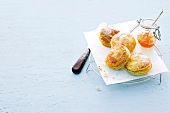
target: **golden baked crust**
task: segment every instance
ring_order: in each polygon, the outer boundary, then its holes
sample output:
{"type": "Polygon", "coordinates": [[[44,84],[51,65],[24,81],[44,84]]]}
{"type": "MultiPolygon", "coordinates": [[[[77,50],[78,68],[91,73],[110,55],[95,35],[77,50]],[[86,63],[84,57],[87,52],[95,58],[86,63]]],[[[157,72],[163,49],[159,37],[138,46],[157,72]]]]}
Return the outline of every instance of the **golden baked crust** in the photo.
{"type": "Polygon", "coordinates": [[[134,48],[135,50],[136,45],[136,41],[134,37],[129,33],[118,33],[118,34],[113,36],[110,43],[111,43],[111,48],[113,48],[117,45],[121,45],[120,44],[125,46],[130,50],[128,51],[133,52],[134,48]]]}
{"type": "Polygon", "coordinates": [[[121,45],[117,46],[109,52],[107,56],[106,57],[105,61],[107,66],[113,69],[117,70],[123,68],[121,67],[125,67],[124,66],[128,61],[130,57],[130,52],[125,46],[121,45]]]}
{"type": "Polygon", "coordinates": [[[151,70],[152,66],[152,64],[149,64],[149,66],[143,70],[136,71],[132,71],[127,69],[128,72],[134,75],[140,76],[141,75],[145,75],[151,70]]]}
{"type": "Polygon", "coordinates": [[[104,28],[100,31],[99,38],[103,46],[104,45],[106,47],[107,47],[111,48],[110,42],[112,37],[116,34],[119,33],[119,30],[112,29],[107,26],[107,27],[104,28]]]}
{"type": "Polygon", "coordinates": [[[142,75],[147,74],[152,67],[152,64],[150,58],[145,55],[144,55],[140,53],[138,54],[132,54],[129,60],[125,66],[128,71],[129,72],[134,75],[142,75]]]}

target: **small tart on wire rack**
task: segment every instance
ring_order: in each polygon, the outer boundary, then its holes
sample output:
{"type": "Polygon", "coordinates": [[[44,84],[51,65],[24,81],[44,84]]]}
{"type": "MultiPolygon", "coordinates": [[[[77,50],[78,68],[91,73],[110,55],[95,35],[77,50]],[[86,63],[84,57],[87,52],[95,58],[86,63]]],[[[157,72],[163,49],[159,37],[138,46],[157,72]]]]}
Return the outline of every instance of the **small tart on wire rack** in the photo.
{"type": "Polygon", "coordinates": [[[111,48],[113,48],[117,45],[123,45],[125,46],[130,50],[128,51],[133,52],[134,48],[135,50],[136,45],[136,41],[134,37],[129,33],[119,33],[115,35],[114,35],[111,40],[111,48]]]}
{"type": "Polygon", "coordinates": [[[124,66],[128,61],[130,57],[130,51],[127,49],[128,48],[122,45],[119,45],[114,48],[112,49],[111,50],[108,54],[105,59],[106,65],[110,68],[115,69],[113,70],[118,70],[124,67],[124,66]]]}
{"type": "Polygon", "coordinates": [[[151,69],[152,68],[152,64],[150,58],[147,56],[143,54],[139,53],[137,54],[133,54],[131,55],[129,60],[125,66],[125,67],[129,73],[131,73],[133,75],[144,75],[148,73],[151,69]]]}
{"type": "Polygon", "coordinates": [[[100,41],[103,46],[111,48],[110,42],[112,37],[116,34],[119,33],[119,30],[112,29],[107,26],[102,29],[101,30],[99,36],[100,41]]]}

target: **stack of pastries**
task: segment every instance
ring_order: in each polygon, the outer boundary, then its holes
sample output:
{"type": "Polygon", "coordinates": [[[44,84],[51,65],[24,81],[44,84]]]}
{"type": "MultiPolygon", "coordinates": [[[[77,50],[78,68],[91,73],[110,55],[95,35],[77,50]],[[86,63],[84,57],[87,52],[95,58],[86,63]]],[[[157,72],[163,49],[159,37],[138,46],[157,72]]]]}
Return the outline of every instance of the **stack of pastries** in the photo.
{"type": "Polygon", "coordinates": [[[100,32],[99,38],[101,42],[102,45],[106,47],[110,47],[111,49],[111,51],[107,54],[105,59],[106,65],[110,68],[115,70],[119,70],[125,67],[128,72],[133,75],[144,75],[148,73],[151,69],[152,68],[152,64],[150,58],[143,54],[131,54],[134,50],[136,46],[136,41],[134,37],[129,33],[122,33],[118,30],[111,29],[108,27],[104,27],[100,32]]]}

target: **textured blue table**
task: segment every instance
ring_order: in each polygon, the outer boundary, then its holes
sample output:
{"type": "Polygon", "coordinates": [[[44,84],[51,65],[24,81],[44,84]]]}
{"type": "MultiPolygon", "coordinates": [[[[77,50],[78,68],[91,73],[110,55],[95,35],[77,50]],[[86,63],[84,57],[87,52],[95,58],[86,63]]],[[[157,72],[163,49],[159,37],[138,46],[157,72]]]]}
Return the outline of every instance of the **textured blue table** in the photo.
{"type": "Polygon", "coordinates": [[[72,0],[68,1],[64,0],[0,0],[0,113],[170,113],[170,73],[163,73],[162,84],[158,85],[155,81],[151,80],[143,83],[130,85],[120,84],[106,86],[101,77],[97,76],[94,72],[85,73],[85,70],[88,64],[87,62],[80,75],[74,75],[71,71],[72,66],[82,53],[87,46],[87,43],[83,35],[83,31],[90,31],[95,29],[103,20],[109,24],[113,24],[141,18],[155,18],[162,8],[165,11],[157,23],[161,26],[162,40],[156,44],[162,53],[163,54],[163,58],[168,68],[170,69],[170,61],[168,57],[170,56],[170,26],[169,22],[170,18],[170,1],[161,0],[127,0],[129,1],[119,0],[115,1],[111,0],[92,0],[80,1],[72,0]],[[95,90],[98,85],[101,89],[101,91],[95,90]]]}

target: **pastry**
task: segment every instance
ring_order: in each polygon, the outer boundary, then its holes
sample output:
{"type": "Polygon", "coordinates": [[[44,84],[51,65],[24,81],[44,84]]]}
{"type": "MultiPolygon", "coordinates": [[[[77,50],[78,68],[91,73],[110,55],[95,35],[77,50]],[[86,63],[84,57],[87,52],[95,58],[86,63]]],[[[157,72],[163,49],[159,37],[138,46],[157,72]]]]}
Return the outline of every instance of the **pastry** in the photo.
{"type": "Polygon", "coordinates": [[[133,54],[131,55],[129,60],[125,66],[125,67],[129,73],[133,74],[134,75],[144,75],[148,73],[151,69],[152,68],[152,64],[150,58],[147,56],[143,54],[139,53],[137,54],[133,54]]]}
{"type": "Polygon", "coordinates": [[[112,49],[111,50],[108,54],[105,59],[106,65],[111,68],[117,70],[122,68],[126,64],[130,57],[130,51],[127,49],[128,48],[122,45],[119,45],[114,48],[112,49]]]}
{"type": "Polygon", "coordinates": [[[100,41],[103,46],[111,48],[110,42],[112,37],[116,34],[119,33],[119,30],[112,29],[107,26],[102,29],[101,30],[99,36],[100,41]]]}
{"type": "Polygon", "coordinates": [[[136,45],[136,41],[134,37],[129,33],[118,33],[118,34],[113,36],[111,40],[111,48],[113,48],[117,45],[122,45],[126,46],[129,50],[130,52],[134,52],[132,51],[134,50],[136,45]]]}

